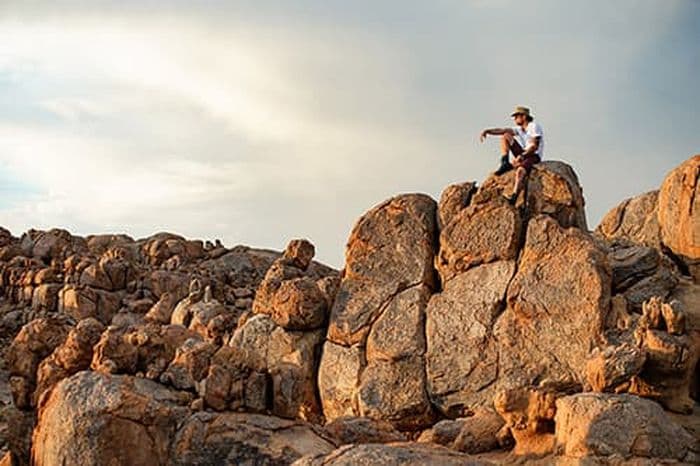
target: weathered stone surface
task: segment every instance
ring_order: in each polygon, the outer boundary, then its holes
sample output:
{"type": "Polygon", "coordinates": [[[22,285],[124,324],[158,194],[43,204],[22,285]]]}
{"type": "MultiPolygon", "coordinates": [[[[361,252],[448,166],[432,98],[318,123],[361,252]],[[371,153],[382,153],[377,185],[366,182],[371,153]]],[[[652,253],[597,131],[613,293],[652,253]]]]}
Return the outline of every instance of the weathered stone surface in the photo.
{"type": "Polygon", "coordinates": [[[305,455],[322,455],[331,452],[335,446],[310,425],[299,421],[284,420],[273,417],[253,414],[235,413],[217,414],[203,412],[192,415],[177,433],[172,448],[171,465],[225,465],[258,464],[281,465],[288,464],[305,455]]]}
{"type": "Polygon", "coordinates": [[[160,381],[181,390],[191,390],[195,388],[195,384],[200,381],[208,374],[210,359],[216,351],[217,347],[210,343],[193,338],[190,338],[177,348],[174,358],[166,370],[160,377],[160,381]]]}
{"type": "MultiPolygon", "coordinates": [[[[527,209],[530,216],[545,214],[553,218],[564,228],[574,226],[586,232],[587,226],[584,207],[585,203],[580,185],[577,177],[571,166],[559,161],[544,161],[534,167],[528,178],[527,197],[527,209]]],[[[472,203],[482,203],[502,198],[504,194],[511,194],[515,174],[513,170],[501,176],[491,176],[484,182],[472,199],[472,203]]],[[[524,197],[522,194],[516,202],[516,207],[522,207],[524,197]]]]}
{"type": "Polygon", "coordinates": [[[249,319],[240,327],[236,330],[230,340],[229,345],[237,350],[240,359],[245,362],[246,366],[261,371],[267,370],[268,353],[269,343],[272,333],[277,327],[275,323],[266,315],[260,314],[249,319]]]}
{"type": "Polygon", "coordinates": [[[80,320],[91,317],[95,318],[104,324],[108,325],[121,306],[121,294],[87,287],[78,287],[71,285],[67,285],[60,291],[59,298],[59,311],[68,315],[76,320],[80,320]]]}
{"type": "Polygon", "coordinates": [[[59,317],[48,317],[34,320],[23,327],[12,342],[6,357],[6,362],[9,372],[14,405],[23,410],[32,406],[32,396],[35,389],[36,373],[41,361],[52,353],[56,347],[62,344],[71,328],[67,319],[59,317]]]}
{"type": "Polygon", "coordinates": [[[646,353],[646,361],[639,375],[633,379],[629,392],[660,401],[668,409],[682,413],[692,412],[694,402],[690,397],[691,389],[700,357],[700,341],[696,332],[686,333],[684,324],[685,320],[680,301],[665,303],[659,298],[654,298],[644,304],[643,313],[634,330],[634,338],[636,345],[646,353]]]}
{"type": "Polygon", "coordinates": [[[62,379],[78,372],[89,368],[93,354],[93,347],[99,340],[104,328],[100,322],[93,318],[89,318],[81,321],[69,332],[64,342],[54,350],[52,354],[40,364],[37,373],[37,388],[34,395],[34,405],[38,405],[42,395],[62,379]]]}
{"type": "Polygon", "coordinates": [[[515,271],[515,263],[511,261],[501,261],[478,267],[460,275],[450,282],[441,293],[433,295],[428,304],[426,330],[427,342],[426,366],[428,381],[428,388],[431,399],[444,414],[454,416],[462,414],[464,408],[481,405],[490,404],[494,394],[489,388],[498,376],[498,354],[492,331],[496,319],[503,310],[507,287],[515,271]]]}
{"type": "Polygon", "coordinates": [[[546,390],[526,388],[519,388],[500,391],[494,400],[494,407],[504,420],[507,427],[515,440],[515,446],[513,452],[517,455],[535,454],[540,455],[551,453],[554,447],[554,427],[553,422],[556,411],[555,401],[557,397],[556,393],[546,390]]]}
{"type": "Polygon", "coordinates": [[[661,243],[660,230],[657,213],[658,209],[658,189],[623,201],[606,214],[596,229],[596,232],[609,239],[624,239],[658,249],[661,243]]]}
{"type": "Polygon", "coordinates": [[[396,361],[406,357],[422,356],[425,351],[425,311],[430,295],[430,289],[424,286],[410,288],[397,294],[389,303],[374,323],[368,336],[366,344],[366,357],[367,361],[378,360],[396,361]]]}
{"type": "Polygon", "coordinates": [[[508,307],[496,323],[494,333],[499,343],[499,379],[507,388],[539,382],[564,387],[581,386],[589,352],[602,341],[603,328],[610,305],[611,274],[605,251],[600,248],[588,234],[576,229],[563,229],[550,217],[538,216],[530,221],[525,246],[521,254],[517,272],[508,289],[507,300],[508,307]]]}
{"type": "Polygon", "coordinates": [[[444,447],[423,443],[405,442],[407,443],[346,445],[326,455],[307,456],[295,462],[293,466],[330,466],[381,465],[423,466],[471,466],[486,465],[491,463],[478,460],[468,455],[455,452],[444,447]]]}
{"type": "Polygon", "coordinates": [[[624,458],[637,457],[653,458],[659,460],[676,460],[695,465],[700,459],[700,444],[692,436],[668,417],[657,403],[630,395],[618,395],[583,393],[558,399],[556,403],[557,412],[555,418],[557,444],[564,457],[583,458],[588,456],[607,457],[618,455],[624,458]]]}
{"type": "Polygon", "coordinates": [[[330,341],[348,346],[363,342],[370,330],[369,326],[392,297],[404,289],[421,284],[434,288],[435,278],[432,264],[436,248],[436,202],[427,196],[418,194],[396,196],[366,213],[355,226],[348,241],[345,274],[331,312],[328,335],[330,341]]]}
{"type": "Polygon", "coordinates": [[[674,254],[683,259],[696,279],[700,279],[700,270],[697,266],[700,262],[700,217],[697,213],[700,209],[700,196],[698,182],[700,175],[700,155],[695,155],[673,170],[667,175],[660,189],[658,199],[658,216],[662,240],[665,246],[669,247],[674,254]]]}
{"type": "Polygon", "coordinates": [[[628,384],[633,377],[640,373],[646,360],[646,353],[635,346],[628,344],[624,344],[619,346],[609,346],[601,350],[595,349],[586,366],[586,379],[592,390],[598,392],[603,392],[616,391],[624,384],[628,384]]]}
{"type": "Polygon", "coordinates": [[[523,226],[519,211],[502,199],[497,199],[488,203],[480,204],[474,204],[467,208],[462,210],[440,234],[440,249],[435,265],[440,274],[443,285],[455,276],[477,265],[502,260],[512,260],[516,258],[520,244],[523,226]]]}
{"type": "Polygon", "coordinates": [[[468,417],[451,420],[444,420],[437,423],[430,429],[423,432],[417,442],[427,442],[439,444],[460,452],[475,454],[494,450],[502,447],[499,433],[505,424],[503,418],[491,408],[479,408],[468,417]]]}
{"type": "Polygon", "coordinates": [[[278,416],[288,418],[298,418],[311,421],[320,421],[321,415],[321,408],[317,393],[316,378],[320,349],[323,341],[323,332],[319,330],[314,332],[294,332],[278,327],[271,333],[267,357],[267,369],[271,376],[273,401],[272,412],[278,416]]]}
{"type": "Polygon", "coordinates": [[[170,292],[166,292],[161,295],[159,299],[145,315],[145,320],[163,324],[170,323],[172,314],[178,302],[175,295],[170,292]]]}
{"type": "Polygon", "coordinates": [[[608,257],[611,265],[613,290],[617,292],[625,290],[641,280],[654,274],[660,266],[660,256],[658,250],[649,247],[631,244],[617,243],[613,243],[609,249],[608,257]]]}
{"type": "Polygon", "coordinates": [[[344,416],[339,418],[335,419],[324,426],[324,430],[335,440],[338,445],[369,443],[386,443],[404,441],[406,440],[405,436],[393,428],[391,423],[364,417],[344,416]]]}
{"type": "Polygon", "coordinates": [[[395,361],[375,360],[369,361],[361,376],[358,394],[359,415],[390,421],[400,429],[415,430],[429,424],[433,415],[425,388],[425,380],[424,363],[422,357],[411,357],[395,361]]]}
{"type": "Polygon", "coordinates": [[[82,372],[61,381],[39,407],[38,423],[33,435],[32,464],[37,466],[65,464],[98,465],[113,464],[154,465],[170,463],[169,442],[174,436],[179,422],[189,414],[189,409],[181,405],[190,403],[188,398],[166,389],[157,383],[144,379],[125,376],[111,376],[93,372],[82,372]]]}
{"type": "Polygon", "coordinates": [[[285,249],[283,256],[286,259],[302,270],[306,270],[309,266],[315,254],[315,248],[313,244],[307,240],[303,239],[296,239],[290,241],[285,249]]]}
{"type": "Polygon", "coordinates": [[[334,343],[330,341],[326,341],[323,347],[323,352],[318,373],[318,386],[324,414],[330,420],[345,416],[353,416],[355,412],[357,388],[359,379],[364,365],[363,360],[363,349],[358,346],[346,347],[334,343]]]}
{"type": "Polygon", "coordinates": [[[311,330],[320,328],[326,322],[328,305],[326,298],[314,280],[308,277],[302,277],[282,282],[275,293],[271,303],[272,309],[271,317],[279,326],[292,330],[311,330]]]}
{"type": "Polygon", "coordinates": [[[458,435],[453,442],[452,448],[458,451],[472,454],[476,454],[511,446],[508,439],[504,439],[500,433],[505,425],[504,419],[491,409],[480,408],[470,417],[463,419],[463,424],[458,435]]]}
{"type": "Polygon", "coordinates": [[[660,266],[654,274],[640,280],[624,291],[624,295],[630,308],[635,311],[640,312],[643,303],[655,297],[659,297],[663,299],[667,298],[678,283],[679,278],[672,268],[664,266],[660,266]]]}
{"type": "Polygon", "coordinates": [[[56,311],[58,307],[59,293],[62,288],[62,284],[49,283],[45,283],[34,288],[32,299],[32,309],[36,311],[47,311],[49,312],[56,311]]]}
{"type": "Polygon", "coordinates": [[[452,219],[456,217],[460,211],[469,205],[472,196],[476,191],[477,186],[475,182],[464,182],[450,185],[446,188],[442,192],[438,206],[438,228],[442,230],[451,223],[452,219]]]}

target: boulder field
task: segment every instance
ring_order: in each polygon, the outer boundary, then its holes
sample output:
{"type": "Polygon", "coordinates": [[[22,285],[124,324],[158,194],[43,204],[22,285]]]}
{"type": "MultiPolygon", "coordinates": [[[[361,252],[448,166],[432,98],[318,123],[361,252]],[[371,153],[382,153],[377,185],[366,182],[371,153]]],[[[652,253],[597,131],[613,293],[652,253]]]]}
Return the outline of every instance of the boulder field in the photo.
{"type": "Polygon", "coordinates": [[[447,186],[438,202],[424,194],[402,194],[386,200],[363,214],[350,233],[342,272],[314,261],[315,247],[305,239],[292,239],[283,253],[190,239],[164,232],[140,240],[124,235],[75,236],[66,230],[28,231],[19,238],[0,228],[0,465],[300,465],[497,465],[501,464],[616,465],[700,464],[700,440],[700,154],[668,173],[659,189],[624,201],[612,209],[592,232],[587,225],[583,192],[573,168],[560,161],[546,161],[534,167],[525,190],[512,206],[502,196],[512,186],[514,173],[447,186]]]}

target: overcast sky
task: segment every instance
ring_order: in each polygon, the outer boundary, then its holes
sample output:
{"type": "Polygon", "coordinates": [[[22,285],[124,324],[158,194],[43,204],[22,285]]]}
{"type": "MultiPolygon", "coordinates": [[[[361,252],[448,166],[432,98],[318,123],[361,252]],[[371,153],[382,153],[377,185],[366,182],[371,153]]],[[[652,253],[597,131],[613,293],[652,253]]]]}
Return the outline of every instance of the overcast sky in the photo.
{"type": "Polygon", "coordinates": [[[0,223],[17,235],[30,228],[64,227],[77,234],[124,232],[138,238],[166,230],[192,238],[221,239],[228,247],[239,244],[282,250],[290,238],[307,237],[316,245],[317,259],[341,268],[347,236],[360,214],[398,192],[425,192],[437,199],[444,187],[453,182],[484,179],[497,166],[498,140],[479,145],[476,135],[485,127],[510,125],[509,112],[515,104],[529,105],[546,132],[546,158],[565,160],[575,168],[583,185],[590,228],[594,228],[607,210],[626,198],[658,187],[668,171],[700,150],[700,0],[621,1],[495,0],[367,1],[363,0],[205,1],[4,1],[0,2],[0,223]]]}

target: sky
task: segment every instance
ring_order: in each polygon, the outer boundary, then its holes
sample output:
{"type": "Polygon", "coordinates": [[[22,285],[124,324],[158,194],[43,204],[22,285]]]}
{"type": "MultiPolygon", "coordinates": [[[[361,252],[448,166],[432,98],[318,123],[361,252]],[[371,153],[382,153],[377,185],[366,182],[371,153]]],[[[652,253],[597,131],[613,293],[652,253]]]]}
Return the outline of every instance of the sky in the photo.
{"type": "Polygon", "coordinates": [[[291,238],[308,238],[316,245],[316,259],[341,269],[346,241],[355,222],[364,212],[388,198],[401,193],[424,192],[436,199],[449,183],[484,180],[498,165],[498,139],[479,144],[477,135],[485,127],[511,126],[509,115],[515,105],[528,105],[545,132],[546,159],[564,160],[575,168],[584,189],[589,227],[594,228],[607,211],[626,198],[658,188],[667,172],[700,150],[700,0],[635,0],[562,2],[555,0],[410,0],[158,1],[60,1],[4,0],[0,2],[0,224],[18,236],[29,228],[66,228],[75,234],[126,233],[138,239],[163,230],[201,239],[221,239],[228,248],[238,244],[282,250],[291,238]]]}

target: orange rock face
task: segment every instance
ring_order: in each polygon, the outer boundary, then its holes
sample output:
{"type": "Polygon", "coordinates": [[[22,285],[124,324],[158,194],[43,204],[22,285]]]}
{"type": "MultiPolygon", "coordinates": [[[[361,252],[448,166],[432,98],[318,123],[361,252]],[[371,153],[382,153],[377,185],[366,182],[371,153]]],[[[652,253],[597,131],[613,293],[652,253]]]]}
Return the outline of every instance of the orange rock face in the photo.
{"type": "Polygon", "coordinates": [[[700,209],[700,186],[698,182],[700,175],[700,155],[696,155],[669,173],[663,183],[659,192],[658,206],[658,216],[662,239],[663,243],[684,260],[698,279],[698,272],[697,265],[700,260],[700,217],[697,213],[700,209]]]}

